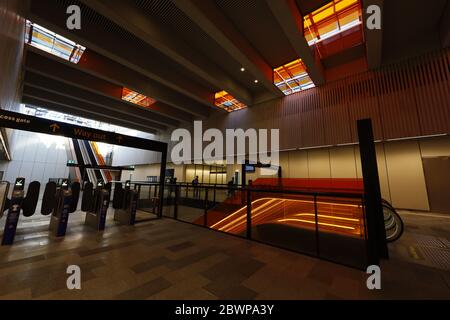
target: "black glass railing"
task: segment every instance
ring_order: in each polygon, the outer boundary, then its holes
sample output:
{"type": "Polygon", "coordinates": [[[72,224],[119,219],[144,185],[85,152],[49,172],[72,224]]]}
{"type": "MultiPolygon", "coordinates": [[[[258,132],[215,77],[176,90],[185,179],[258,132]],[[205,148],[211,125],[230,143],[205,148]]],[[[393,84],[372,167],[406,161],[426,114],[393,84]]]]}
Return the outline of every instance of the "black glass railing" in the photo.
{"type": "MultiPolygon", "coordinates": [[[[356,193],[319,192],[290,190],[282,190],[271,188],[215,184],[201,184],[179,183],[164,185],[163,216],[172,218],[207,228],[302,253],[354,267],[364,269],[367,263],[367,237],[364,198],[362,194],[356,193]]],[[[152,213],[159,212],[154,208],[159,202],[159,183],[142,183],[134,182],[134,188],[138,189],[140,196],[138,209],[152,213]]]]}

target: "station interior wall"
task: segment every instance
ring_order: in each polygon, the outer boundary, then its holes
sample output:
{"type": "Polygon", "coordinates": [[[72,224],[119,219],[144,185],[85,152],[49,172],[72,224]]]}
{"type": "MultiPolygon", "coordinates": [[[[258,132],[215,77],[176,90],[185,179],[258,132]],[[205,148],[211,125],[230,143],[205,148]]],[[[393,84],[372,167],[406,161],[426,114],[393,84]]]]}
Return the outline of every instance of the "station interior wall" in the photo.
{"type": "MultiPolygon", "coordinates": [[[[433,157],[450,157],[450,136],[439,136],[416,139],[382,142],[376,143],[376,147],[378,166],[382,196],[397,208],[428,211],[430,208],[428,198],[422,159],[433,157]]],[[[362,178],[362,172],[358,145],[331,147],[285,151],[280,153],[280,164],[282,168],[282,177],[287,178],[362,178]]],[[[194,176],[193,165],[176,165],[169,163],[166,168],[175,170],[176,181],[191,183],[194,176]]],[[[133,180],[146,181],[147,176],[159,176],[159,164],[149,164],[145,165],[137,165],[133,174],[133,180]]],[[[241,178],[242,165],[226,165],[227,172],[225,182],[231,180],[237,170],[241,178]]],[[[275,171],[271,176],[263,175],[260,168],[256,168],[256,173],[247,173],[247,180],[255,180],[259,177],[276,177],[275,171]]],[[[199,181],[205,183],[214,182],[207,179],[209,169],[205,169],[204,176],[197,170],[199,181]]],[[[124,181],[129,178],[129,172],[123,172],[122,177],[124,181]]],[[[443,190],[443,196],[449,190],[443,190]]]]}

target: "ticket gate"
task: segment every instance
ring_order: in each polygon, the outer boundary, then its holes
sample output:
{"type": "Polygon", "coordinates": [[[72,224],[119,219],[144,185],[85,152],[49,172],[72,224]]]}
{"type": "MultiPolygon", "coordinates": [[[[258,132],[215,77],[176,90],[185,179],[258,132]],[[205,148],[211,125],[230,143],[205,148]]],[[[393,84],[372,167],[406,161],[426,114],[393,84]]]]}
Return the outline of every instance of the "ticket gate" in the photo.
{"type": "Polygon", "coordinates": [[[130,188],[131,184],[129,180],[125,182],[125,189],[122,188],[122,183],[116,183],[115,188],[113,200],[113,208],[115,209],[114,216],[114,220],[121,224],[128,225],[135,225],[137,204],[139,196],[138,191],[130,188]]]}
{"type": "Polygon", "coordinates": [[[95,229],[100,231],[105,229],[106,217],[110,199],[110,191],[108,190],[108,186],[104,186],[103,182],[99,181],[96,188],[92,193],[93,188],[92,183],[87,183],[84,190],[83,194],[82,205],[82,211],[86,211],[85,225],[87,225],[95,229]]]}
{"type": "Polygon", "coordinates": [[[31,182],[28,188],[26,196],[24,190],[25,182],[25,178],[17,178],[15,182],[11,197],[11,199],[6,199],[4,209],[8,210],[6,221],[2,238],[2,245],[9,245],[13,244],[20,215],[22,211],[24,216],[29,217],[33,215],[37,204],[39,193],[40,183],[36,181],[31,182]]]}
{"type": "Polygon", "coordinates": [[[67,227],[69,220],[69,214],[75,211],[77,206],[79,193],[80,193],[80,182],[73,182],[69,190],[69,180],[64,179],[58,189],[50,181],[46,187],[46,192],[49,187],[48,198],[44,197],[42,202],[44,207],[44,202],[48,206],[50,206],[52,202],[54,205],[51,211],[52,215],[50,219],[50,233],[56,237],[63,237],[66,235],[67,227]],[[55,196],[52,199],[51,195],[52,191],[55,196]]]}

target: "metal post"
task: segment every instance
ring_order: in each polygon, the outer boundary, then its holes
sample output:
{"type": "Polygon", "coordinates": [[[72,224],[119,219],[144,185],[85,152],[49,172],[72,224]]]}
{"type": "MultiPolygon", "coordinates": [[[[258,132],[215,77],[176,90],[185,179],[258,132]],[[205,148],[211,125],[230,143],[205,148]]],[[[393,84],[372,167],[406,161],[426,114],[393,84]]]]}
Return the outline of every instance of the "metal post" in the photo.
{"type": "Polygon", "coordinates": [[[214,184],[213,195],[213,201],[215,207],[216,204],[216,184],[214,184]]]}
{"type": "Polygon", "coordinates": [[[247,189],[247,202],[246,200],[247,206],[247,238],[250,239],[252,238],[251,230],[252,226],[251,213],[252,205],[251,200],[251,196],[250,185],[247,189]]]}
{"type": "Polygon", "coordinates": [[[370,118],[363,120],[358,120],[357,124],[360,152],[364,186],[364,196],[366,208],[366,212],[368,239],[368,265],[379,265],[379,258],[389,258],[386,240],[386,236],[379,179],[375,146],[372,125],[370,118]]]}
{"type": "Polygon", "coordinates": [[[160,181],[159,185],[160,187],[159,194],[160,200],[159,198],[160,205],[158,209],[159,209],[158,216],[160,218],[162,217],[164,201],[164,196],[165,176],[166,171],[167,151],[167,146],[166,146],[161,155],[160,177],[160,181]]]}
{"type": "Polygon", "coordinates": [[[174,219],[178,219],[178,206],[179,190],[179,186],[175,185],[175,191],[174,208],[174,219]]]}
{"type": "Polygon", "coordinates": [[[205,188],[205,197],[204,206],[205,204],[204,209],[204,226],[207,227],[207,220],[208,204],[208,190],[209,189],[205,188]]]}
{"type": "Polygon", "coordinates": [[[317,195],[314,195],[314,204],[315,222],[315,226],[316,244],[316,253],[318,257],[320,256],[319,237],[319,231],[318,218],[317,199],[317,195]]]}

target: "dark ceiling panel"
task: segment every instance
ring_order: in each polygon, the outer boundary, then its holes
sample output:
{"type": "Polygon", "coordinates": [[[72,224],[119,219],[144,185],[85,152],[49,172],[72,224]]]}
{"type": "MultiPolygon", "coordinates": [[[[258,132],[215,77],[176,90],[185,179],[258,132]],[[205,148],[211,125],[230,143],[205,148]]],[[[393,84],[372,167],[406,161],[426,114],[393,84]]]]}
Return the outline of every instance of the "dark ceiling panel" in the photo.
{"type": "Polygon", "coordinates": [[[290,44],[283,31],[275,19],[265,1],[251,0],[215,0],[217,4],[223,12],[234,24],[260,54],[264,57],[268,64],[274,68],[298,58],[294,50],[290,44]]]}
{"type": "Polygon", "coordinates": [[[167,130],[167,126],[153,121],[153,114],[139,107],[115,100],[115,99],[103,96],[60,81],[43,76],[43,75],[27,71],[25,75],[25,83],[29,86],[59,94],[85,102],[97,105],[102,108],[116,112],[119,116],[119,120],[123,117],[131,117],[135,119],[135,121],[158,130],[167,130]]]}
{"type": "Polygon", "coordinates": [[[392,62],[398,59],[413,55],[417,55],[440,48],[439,27],[439,23],[448,0],[434,0],[425,2],[422,0],[402,0],[388,1],[384,0],[384,13],[383,17],[384,21],[383,30],[383,62],[386,63],[392,62]]]}
{"type": "Polygon", "coordinates": [[[302,14],[302,15],[306,15],[318,9],[324,5],[330,2],[332,0],[296,0],[299,9],[302,14]]]}
{"type": "Polygon", "coordinates": [[[159,64],[166,66],[166,68],[174,70],[178,73],[190,79],[211,92],[217,91],[215,87],[189,71],[184,67],[166,56],[158,50],[150,46],[144,41],[141,39],[95,11],[78,0],[57,0],[57,3],[64,8],[71,4],[76,4],[80,6],[82,13],[82,17],[99,28],[111,33],[116,37],[128,44],[132,43],[132,45],[136,52],[145,52],[145,54],[153,60],[159,61],[159,64]]]}
{"type": "MultiPolygon", "coordinates": [[[[145,12],[148,16],[159,21],[164,27],[174,32],[192,46],[201,52],[233,78],[236,81],[255,94],[261,91],[259,86],[255,86],[252,77],[240,71],[241,67],[240,63],[234,59],[222,49],[216,41],[210,37],[188,17],[170,1],[164,0],[154,0],[150,1],[144,0],[133,0],[139,8],[145,12]]],[[[217,90],[223,88],[214,88],[217,90]]]]}

